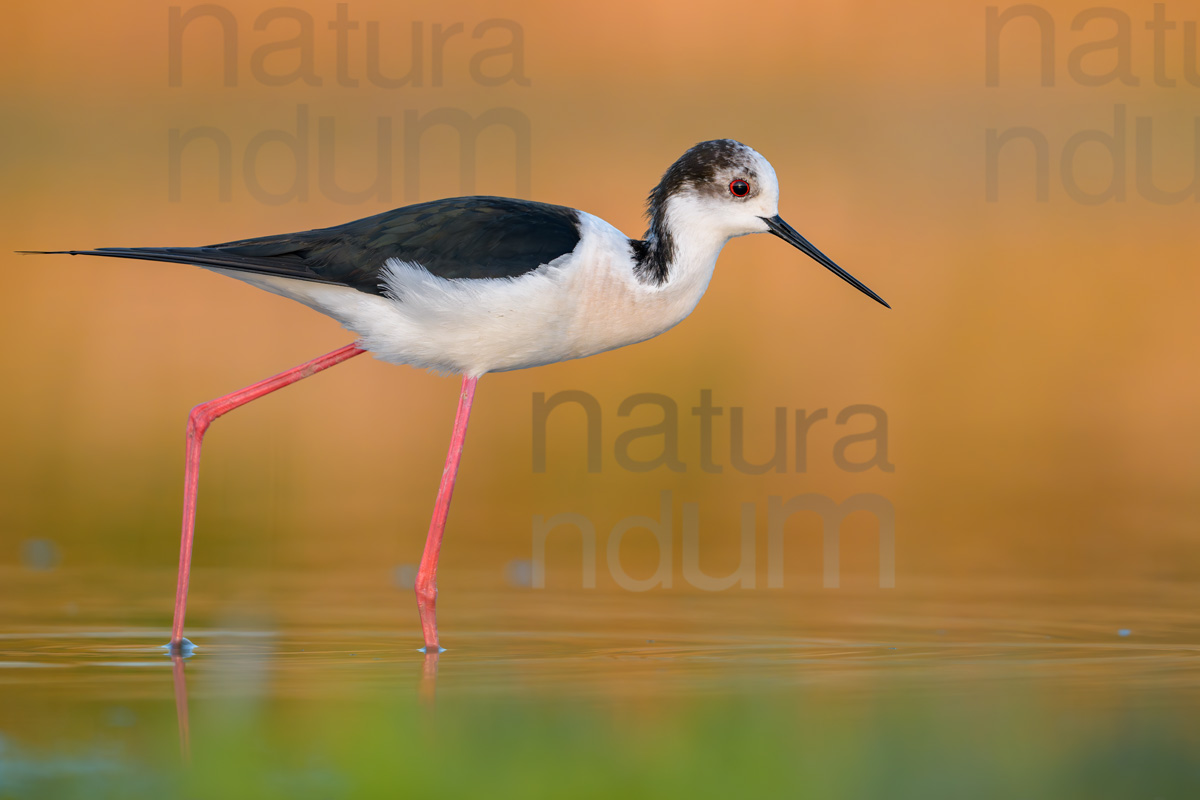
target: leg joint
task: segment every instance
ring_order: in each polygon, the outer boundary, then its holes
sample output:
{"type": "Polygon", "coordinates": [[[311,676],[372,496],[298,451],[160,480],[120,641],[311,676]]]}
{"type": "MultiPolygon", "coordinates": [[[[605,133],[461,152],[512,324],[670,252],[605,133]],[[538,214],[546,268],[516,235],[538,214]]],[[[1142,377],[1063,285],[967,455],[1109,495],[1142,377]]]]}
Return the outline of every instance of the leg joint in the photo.
{"type": "Polygon", "coordinates": [[[209,426],[219,415],[214,401],[209,401],[199,404],[192,408],[188,416],[187,433],[189,437],[198,437],[203,436],[209,426]]]}
{"type": "Polygon", "coordinates": [[[437,591],[436,584],[433,582],[418,581],[415,586],[415,593],[418,600],[419,604],[429,604],[436,601],[437,591]]]}

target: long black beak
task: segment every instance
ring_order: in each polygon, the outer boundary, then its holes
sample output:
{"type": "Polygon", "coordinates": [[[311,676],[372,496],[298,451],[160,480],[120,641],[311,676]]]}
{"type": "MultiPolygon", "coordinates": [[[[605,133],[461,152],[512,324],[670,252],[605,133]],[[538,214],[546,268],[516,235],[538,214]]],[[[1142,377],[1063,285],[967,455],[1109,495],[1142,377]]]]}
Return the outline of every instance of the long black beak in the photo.
{"type": "Polygon", "coordinates": [[[874,292],[843,269],[822,253],[780,217],[777,215],[770,218],[762,217],[770,232],[797,248],[862,292],[889,309],[890,305],[874,292]]]}

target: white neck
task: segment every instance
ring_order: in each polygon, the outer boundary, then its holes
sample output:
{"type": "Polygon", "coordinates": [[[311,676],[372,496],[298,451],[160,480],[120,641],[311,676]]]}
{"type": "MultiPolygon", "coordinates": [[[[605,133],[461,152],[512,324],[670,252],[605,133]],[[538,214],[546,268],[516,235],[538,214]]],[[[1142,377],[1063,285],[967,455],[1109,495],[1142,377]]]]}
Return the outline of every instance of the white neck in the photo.
{"type": "Polygon", "coordinates": [[[702,203],[692,196],[682,195],[669,198],[663,220],[666,232],[656,232],[670,241],[671,251],[667,260],[668,269],[664,289],[699,291],[695,298],[697,302],[709,283],[721,250],[730,239],[741,234],[729,228],[727,218],[715,211],[710,204],[702,203]]]}

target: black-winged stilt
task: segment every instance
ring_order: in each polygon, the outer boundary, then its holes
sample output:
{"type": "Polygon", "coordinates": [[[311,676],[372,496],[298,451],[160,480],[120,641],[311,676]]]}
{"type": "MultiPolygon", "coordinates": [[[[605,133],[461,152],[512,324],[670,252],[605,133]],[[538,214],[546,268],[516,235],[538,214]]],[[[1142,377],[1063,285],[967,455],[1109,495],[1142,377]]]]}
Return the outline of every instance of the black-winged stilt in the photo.
{"type": "Polygon", "coordinates": [[[298,301],[335,319],[360,338],[351,344],[241,390],[194,407],[188,419],[181,556],[170,646],[175,652],[189,644],[183,634],[194,527],[201,441],[209,423],[230,410],[369,350],[382,360],[463,375],[451,441],[415,586],[426,652],[440,651],[436,620],[437,562],[477,381],[484,373],[532,367],[587,356],[649,339],[673,327],[691,313],[707,288],[723,245],[734,237],[767,231],[790,243],[882,305],[888,304],[813,246],[778,216],[779,185],[772,165],[752,148],[730,139],[695,144],[668,169],[648,197],[649,228],[642,240],[631,239],[597,216],[572,208],[498,197],[454,198],[412,205],[334,227],[199,247],[123,248],[51,252],[185,263],[207,268],[298,301]]]}

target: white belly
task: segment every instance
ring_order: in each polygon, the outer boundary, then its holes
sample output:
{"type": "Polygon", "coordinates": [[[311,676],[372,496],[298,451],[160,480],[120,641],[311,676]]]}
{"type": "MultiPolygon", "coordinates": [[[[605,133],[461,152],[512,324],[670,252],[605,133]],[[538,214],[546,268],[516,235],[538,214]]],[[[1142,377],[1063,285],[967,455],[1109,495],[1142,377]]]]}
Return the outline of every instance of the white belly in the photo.
{"type": "Polygon", "coordinates": [[[296,300],[334,318],[360,337],[360,344],[384,361],[426,368],[439,372],[475,375],[537,366],[589,355],[646,340],[674,326],[692,311],[708,284],[717,255],[675,276],[664,286],[643,285],[632,273],[632,252],[627,238],[606,222],[588,214],[581,214],[583,232],[576,250],[546,266],[516,278],[448,280],[435,276],[417,265],[388,261],[385,279],[391,298],[372,295],[346,287],[224,270],[214,270],[296,300]]]}

